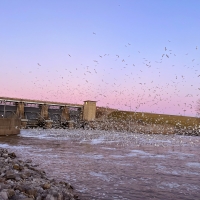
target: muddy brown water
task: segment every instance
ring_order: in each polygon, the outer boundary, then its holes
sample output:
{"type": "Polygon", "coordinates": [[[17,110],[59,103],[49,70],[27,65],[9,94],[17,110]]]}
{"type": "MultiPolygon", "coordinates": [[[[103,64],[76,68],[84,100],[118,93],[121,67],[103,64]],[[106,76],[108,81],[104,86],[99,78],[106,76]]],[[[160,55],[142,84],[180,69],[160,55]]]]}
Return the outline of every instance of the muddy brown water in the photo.
{"type": "Polygon", "coordinates": [[[141,199],[145,200],[148,199],[179,199],[184,200],[188,199],[195,200],[200,200],[200,137],[173,135],[148,135],[123,132],[125,133],[91,130],[38,130],[22,130],[20,135],[14,136],[0,137],[0,146],[16,152],[18,157],[25,159],[32,159],[34,163],[40,164],[40,168],[44,169],[49,177],[70,182],[74,187],[76,192],[82,200],[119,199],[128,200],[141,199]]]}

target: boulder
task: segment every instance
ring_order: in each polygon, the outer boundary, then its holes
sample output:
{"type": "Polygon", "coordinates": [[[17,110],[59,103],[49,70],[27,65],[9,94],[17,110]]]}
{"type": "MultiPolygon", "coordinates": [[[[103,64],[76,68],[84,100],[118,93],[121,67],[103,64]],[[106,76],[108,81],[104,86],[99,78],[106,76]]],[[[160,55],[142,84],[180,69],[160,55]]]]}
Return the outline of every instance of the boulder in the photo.
{"type": "Polygon", "coordinates": [[[15,173],[11,171],[6,172],[6,176],[5,174],[6,178],[7,179],[15,179],[15,173]]]}
{"type": "Polygon", "coordinates": [[[7,192],[7,194],[9,198],[15,195],[15,191],[12,189],[8,189],[7,192]]]}
{"type": "Polygon", "coordinates": [[[3,200],[7,200],[8,198],[7,192],[3,191],[1,191],[0,194],[0,199],[3,200]]]}
{"type": "Polygon", "coordinates": [[[42,186],[43,188],[43,189],[47,190],[45,189],[50,189],[51,185],[52,184],[46,183],[42,186]]]}
{"type": "Polygon", "coordinates": [[[18,170],[20,169],[20,166],[17,164],[13,164],[13,169],[18,170]]]}

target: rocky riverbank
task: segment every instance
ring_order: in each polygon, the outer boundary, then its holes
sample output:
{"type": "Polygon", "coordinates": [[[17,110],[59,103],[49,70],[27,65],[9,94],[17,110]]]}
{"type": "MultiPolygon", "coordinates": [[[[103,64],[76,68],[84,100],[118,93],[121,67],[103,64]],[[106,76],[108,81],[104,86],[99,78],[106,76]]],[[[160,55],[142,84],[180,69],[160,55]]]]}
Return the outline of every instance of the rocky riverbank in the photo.
{"type": "Polygon", "coordinates": [[[57,182],[53,179],[49,179],[46,175],[45,171],[38,168],[38,165],[34,165],[30,159],[23,161],[17,158],[14,152],[10,152],[6,149],[0,148],[0,200],[8,200],[6,199],[13,200],[77,200],[79,199],[77,195],[73,193],[73,187],[69,183],[63,182],[57,182]]]}

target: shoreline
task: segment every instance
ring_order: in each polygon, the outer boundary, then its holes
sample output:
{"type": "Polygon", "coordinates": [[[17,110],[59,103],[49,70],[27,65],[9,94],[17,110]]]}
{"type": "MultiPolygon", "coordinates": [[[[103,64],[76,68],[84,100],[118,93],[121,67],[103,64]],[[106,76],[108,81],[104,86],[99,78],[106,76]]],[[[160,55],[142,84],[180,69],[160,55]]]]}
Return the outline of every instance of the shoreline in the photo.
{"type": "Polygon", "coordinates": [[[38,168],[39,165],[34,164],[30,159],[23,161],[21,159],[17,159],[15,152],[10,152],[5,148],[0,148],[0,199],[5,200],[13,199],[18,200],[79,200],[78,194],[74,194],[73,187],[69,183],[62,181],[58,182],[54,179],[51,179],[46,176],[46,172],[38,168]]]}

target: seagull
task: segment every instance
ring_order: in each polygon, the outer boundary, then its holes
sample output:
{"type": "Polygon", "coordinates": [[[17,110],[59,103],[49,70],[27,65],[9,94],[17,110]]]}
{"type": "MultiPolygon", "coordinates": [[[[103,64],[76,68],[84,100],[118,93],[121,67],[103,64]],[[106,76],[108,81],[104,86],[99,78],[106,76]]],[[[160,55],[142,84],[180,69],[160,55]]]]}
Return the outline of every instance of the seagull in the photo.
{"type": "Polygon", "coordinates": [[[42,66],[38,63],[36,63],[40,66],[42,66]]]}
{"type": "Polygon", "coordinates": [[[165,48],[165,52],[167,50],[166,46],[165,48]]]}
{"type": "Polygon", "coordinates": [[[96,35],[96,33],[94,32],[92,33],[96,35]]]}
{"type": "Polygon", "coordinates": [[[69,55],[68,53],[69,57],[71,57],[70,53],[69,55]]]}

